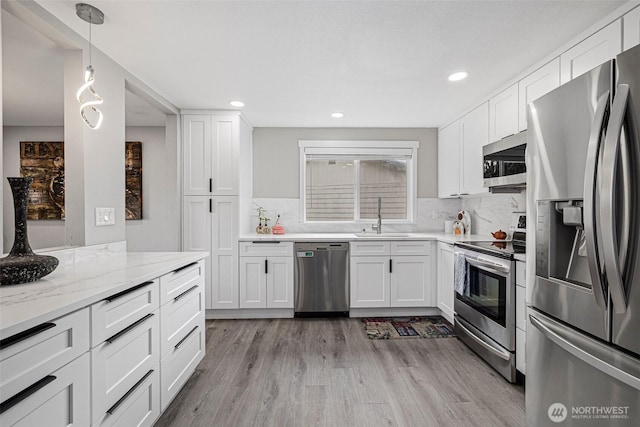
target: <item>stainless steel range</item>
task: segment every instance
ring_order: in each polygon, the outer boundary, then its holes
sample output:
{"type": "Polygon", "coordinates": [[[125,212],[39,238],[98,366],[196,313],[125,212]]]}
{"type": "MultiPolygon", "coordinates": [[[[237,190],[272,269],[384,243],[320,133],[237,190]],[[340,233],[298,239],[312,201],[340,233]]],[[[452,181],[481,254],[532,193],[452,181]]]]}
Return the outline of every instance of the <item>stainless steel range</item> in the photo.
{"type": "Polygon", "coordinates": [[[516,343],[515,338],[515,254],[524,254],[526,242],[526,218],[524,213],[517,213],[513,215],[511,230],[513,237],[511,241],[501,241],[456,243],[455,256],[455,329],[458,337],[507,379],[511,382],[516,381],[515,356],[516,343]]]}

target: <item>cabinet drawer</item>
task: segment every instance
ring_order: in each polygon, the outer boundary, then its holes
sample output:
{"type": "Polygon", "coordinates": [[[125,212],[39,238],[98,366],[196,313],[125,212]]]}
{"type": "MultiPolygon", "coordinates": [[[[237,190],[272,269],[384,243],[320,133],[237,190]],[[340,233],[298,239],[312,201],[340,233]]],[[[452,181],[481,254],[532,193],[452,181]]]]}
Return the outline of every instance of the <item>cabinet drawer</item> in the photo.
{"type": "Polygon", "coordinates": [[[92,323],[92,333],[91,346],[95,347],[110,337],[114,335],[139,319],[152,312],[158,308],[158,294],[159,292],[158,279],[135,286],[92,305],[91,307],[92,323]]]}
{"type": "Polygon", "coordinates": [[[90,386],[89,372],[90,368],[90,353],[86,353],[54,372],[49,372],[28,386],[34,386],[9,401],[3,399],[1,406],[0,423],[3,427],[16,426],[31,427],[35,426],[60,427],[64,426],[87,427],[90,423],[90,408],[89,404],[90,386]]]}
{"type": "Polygon", "coordinates": [[[193,373],[199,362],[203,359],[205,352],[205,332],[203,326],[200,325],[194,330],[169,352],[163,358],[160,363],[161,367],[161,410],[164,411],[165,409],[193,373]]]}
{"type": "Polygon", "coordinates": [[[372,241],[368,242],[350,242],[350,256],[367,256],[386,255],[390,255],[390,242],[386,241],[372,241]]]}
{"type": "Polygon", "coordinates": [[[161,320],[161,335],[160,354],[164,355],[184,338],[195,326],[204,326],[204,287],[201,281],[201,283],[185,291],[184,293],[177,296],[168,303],[162,306],[160,310],[161,320]]]}
{"type": "Polygon", "coordinates": [[[516,327],[525,331],[526,331],[526,308],[525,297],[526,292],[525,288],[520,286],[516,286],[516,327]]]}
{"type": "Polygon", "coordinates": [[[522,373],[526,375],[526,332],[516,327],[516,369],[522,373]]]}
{"type": "Polygon", "coordinates": [[[145,316],[108,340],[91,350],[92,362],[92,396],[93,420],[96,421],[102,417],[108,409],[120,399],[150,370],[154,369],[159,359],[159,318],[157,311],[145,316]]]}
{"type": "Polygon", "coordinates": [[[151,370],[140,379],[118,402],[108,409],[108,411],[94,426],[102,427],[123,426],[134,426],[141,427],[152,426],[154,422],[160,415],[160,396],[159,375],[157,367],[160,365],[156,363],[156,369],[151,370]]]}
{"type": "Polygon", "coordinates": [[[240,242],[239,247],[239,256],[293,256],[293,242],[252,242],[240,242]]]}
{"type": "Polygon", "coordinates": [[[518,286],[526,287],[526,263],[521,261],[516,261],[516,275],[515,279],[518,286]]]}
{"type": "Polygon", "coordinates": [[[427,256],[432,254],[432,241],[394,241],[390,242],[391,248],[390,246],[391,255],[411,255],[422,256],[427,255],[427,256]]]}
{"type": "Polygon", "coordinates": [[[184,266],[172,272],[160,277],[160,305],[163,305],[177,296],[181,294],[195,285],[204,280],[205,275],[204,268],[205,268],[204,259],[184,266]]]}
{"type": "Polygon", "coordinates": [[[0,343],[0,403],[33,384],[74,359],[89,349],[89,309],[86,308],[68,315],[40,325],[23,332],[4,339],[0,343]]]}

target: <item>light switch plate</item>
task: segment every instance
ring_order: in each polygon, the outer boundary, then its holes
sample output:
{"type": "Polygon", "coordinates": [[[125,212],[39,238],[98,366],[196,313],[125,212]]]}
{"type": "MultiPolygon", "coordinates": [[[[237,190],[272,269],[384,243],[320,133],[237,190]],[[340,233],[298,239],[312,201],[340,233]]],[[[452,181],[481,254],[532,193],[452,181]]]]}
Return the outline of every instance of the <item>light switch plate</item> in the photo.
{"type": "Polygon", "coordinates": [[[96,226],[115,225],[115,208],[95,208],[96,216],[96,226]]]}

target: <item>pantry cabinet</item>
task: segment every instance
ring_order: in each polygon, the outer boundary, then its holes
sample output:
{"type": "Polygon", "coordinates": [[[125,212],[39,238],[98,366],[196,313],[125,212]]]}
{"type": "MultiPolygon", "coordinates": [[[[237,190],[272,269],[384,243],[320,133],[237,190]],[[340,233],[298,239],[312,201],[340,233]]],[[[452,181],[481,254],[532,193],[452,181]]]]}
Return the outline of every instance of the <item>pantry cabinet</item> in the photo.
{"type": "Polygon", "coordinates": [[[437,245],[437,305],[446,319],[453,323],[454,319],[454,301],[455,297],[454,274],[454,245],[440,242],[437,245]]]}
{"type": "Polygon", "coordinates": [[[636,8],[627,13],[623,18],[623,26],[624,30],[623,39],[623,50],[627,50],[632,47],[640,44],[640,7],[636,7],[636,8]]]}
{"type": "Polygon", "coordinates": [[[554,89],[560,86],[560,57],[555,59],[533,72],[519,82],[518,85],[519,94],[518,99],[518,122],[519,126],[518,130],[523,131],[527,129],[527,105],[554,89]]]}
{"type": "Polygon", "coordinates": [[[239,282],[240,308],[262,309],[267,308],[279,308],[292,309],[294,305],[293,293],[294,289],[293,281],[294,267],[292,242],[266,243],[260,243],[242,242],[240,246],[240,277],[239,282]]]}
{"type": "Polygon", "coordinates": [[[434,269],[432,249],[433,241],[378,241],[374,242],[350,242],[350,304],[352,308],[413,307],[429,307],[435,305],[434,269]]]}
{"type": "Polygon", "coordinates": [[[561,64],[561,83],[563,84],[607,61],[613,58],[622,51],[622,21],[618,19],[568,50],[560,56],[561,64]]]}
{"type": "Polygon", "coordinates": [[[518,133],[518,84],[516,83],[489,100],[489,141],[494,142],[511,135],[518,133]]]}

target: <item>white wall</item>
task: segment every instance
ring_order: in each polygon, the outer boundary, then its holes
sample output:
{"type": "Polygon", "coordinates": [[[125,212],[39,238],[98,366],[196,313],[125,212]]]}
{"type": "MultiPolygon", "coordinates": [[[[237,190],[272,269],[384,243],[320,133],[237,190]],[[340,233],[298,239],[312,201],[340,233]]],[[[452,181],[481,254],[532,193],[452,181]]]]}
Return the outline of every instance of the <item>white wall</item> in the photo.
{"type": "MultiPolygon", "coordinates": [[[[12,193],[5,177],[20,176],[20,141],[64,141],[64,127],[50,127],[42,126],[34,127],[8,126],[3,128],[3,147],[2,151],[3,167],[3,173],[2,178],[4,191],[3,198],[3,233],[5,237],[3,245],[3,252],[8,252],[13,244],[14,228],[14,210],[12,193]]],[[[38,221],[28,221],[28,236],[30,244],[33,249],[54,247],[65,245],[65,221],[57,220],[40,220],[38,221]]]]}
{"type": "Polygon", "coordinates": [[[179,217],[176,215],[179,209],[179,199],[168,189],[175,185],[176,179],[170,171],[174,166],[176,159],[166,141],[166,127],[126,127],[125,136],[126,141],[142,141],[142,156],[143,218],[139,220],[128,220],[125,225],[127,246],[127,251],[178,251],[180,247],[180,236],[179,217]]]}
{"type": "Polygon", "coordinates": [[[417,165],[417,198],[430,198],[437,197],[437,129],[433,128],[254,128],[253,137],[253,198],[299,198],[299,153],[298,140],[402,140],[419,141],[417,165]]]}

